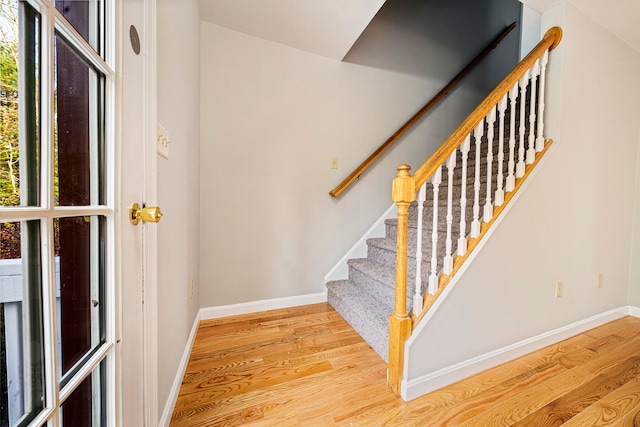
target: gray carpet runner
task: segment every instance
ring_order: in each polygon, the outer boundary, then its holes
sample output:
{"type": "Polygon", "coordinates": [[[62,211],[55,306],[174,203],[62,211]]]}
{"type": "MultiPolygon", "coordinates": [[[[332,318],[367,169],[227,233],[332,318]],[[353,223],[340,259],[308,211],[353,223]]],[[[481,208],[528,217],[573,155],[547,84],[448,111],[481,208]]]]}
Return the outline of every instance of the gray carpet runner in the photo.
{"type": "MultiPolygon", "coordinates": [[[[348,279],[328,282],[328,301],[341,315],[386,362],[388,355],[389,318],[393,311],[395,298],[395,276],[397,219],[386,220],[386,232],[385,237],[367,239],[368,251],[367,258],[348,260],[348,279]]],[[[422,294],[424,294],[431,271],[433,208],[433,187],[429,181],[427,185],[427,198],[424,203],[422,245],[422,294]]],[[[407,295],[408,313],[412,308],[412,297],[415,292],[417,231],[418,209],[415,201],[409,208],[407,295]]],[[[447,169],[443,168],[438,197],[438,216],[437,273],[441,271],[446,248],[448,181],[447,169]]],[[[462,210],[460,204],[462,173],[462,155],[458,149],[454,173],[452,240],[453,245],[452,252],[455,256],[459,236],[462,210]]],[[[468,157],[465,218],[467,236],[470,231],[473,218],[475,166],[475,145],[472,137],[468,157]]],[[[487,183],[487,134],[485,125],[480,161],[480,218],[481,222],[486,197],[487,183]]],[[[496,191],[499,139],[499,119],[494,125],[492,173],[492,194],[496,191]]],[[[509,108],[505,118],[504,157],[503,175],[506,180],[509,155],[509,108]]],[[[516,164],[518,159],[519,123],[517,118],[515,129],[516,140],[515,157],[516,164]]],[[[525,137],[525,149],[528,148],[528,128],[525,137]]],[[[519,119],[519,101],[515,115],[519,119]]],[[[529,108],[527,103],[526,111],[528,120],[529,108]]]]}

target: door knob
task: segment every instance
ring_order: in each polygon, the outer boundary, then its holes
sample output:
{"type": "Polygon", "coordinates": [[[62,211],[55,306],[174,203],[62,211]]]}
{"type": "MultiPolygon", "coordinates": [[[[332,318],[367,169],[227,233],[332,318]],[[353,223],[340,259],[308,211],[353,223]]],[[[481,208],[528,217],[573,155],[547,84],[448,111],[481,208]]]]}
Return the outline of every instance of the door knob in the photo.
{"type": "Polygon", "coordinates": [[[133,203],[129,208],[129,220],[132,225],[137,225],[141,219],[144,222],[151,222],[155,223],[159,222],[163,214],[162,213],[159,207],[146,207],[140,208],[139,203],[133,203]]]}

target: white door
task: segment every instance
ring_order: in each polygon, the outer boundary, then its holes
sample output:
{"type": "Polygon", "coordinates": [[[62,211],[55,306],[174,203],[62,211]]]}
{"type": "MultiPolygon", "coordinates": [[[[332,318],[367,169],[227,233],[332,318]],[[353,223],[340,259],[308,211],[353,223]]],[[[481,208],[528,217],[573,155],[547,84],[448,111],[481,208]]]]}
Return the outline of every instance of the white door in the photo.
{"type": "Polygon", "coordinates": [[[127,206],[133,202],[144,203],[153,196],[154,157],[151,153],[155,115],[154,49],[153,0],[0,0],[0,237],[0,426],[134,426],[156,425],[155,368],[155,311],[154,288],[144,288],[143,282],[154,283],[153,266],[154,230],[146,225],[132,227],[127,218],[127,206]],[[139,28],[141,51],[138,56],[129,45],[129,26],[139,28]]]}

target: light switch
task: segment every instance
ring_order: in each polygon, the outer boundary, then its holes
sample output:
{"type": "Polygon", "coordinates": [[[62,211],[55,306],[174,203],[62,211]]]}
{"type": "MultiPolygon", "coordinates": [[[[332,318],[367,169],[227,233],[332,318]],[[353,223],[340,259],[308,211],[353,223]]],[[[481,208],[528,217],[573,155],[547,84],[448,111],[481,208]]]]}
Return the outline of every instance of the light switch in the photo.
{"type": "Polygon", "coordinates": [[[169,159],[169,146],[170,142],[169,135],[168,131],[159,123],[157,123],[157,153],[166,159],[169,159]]]}

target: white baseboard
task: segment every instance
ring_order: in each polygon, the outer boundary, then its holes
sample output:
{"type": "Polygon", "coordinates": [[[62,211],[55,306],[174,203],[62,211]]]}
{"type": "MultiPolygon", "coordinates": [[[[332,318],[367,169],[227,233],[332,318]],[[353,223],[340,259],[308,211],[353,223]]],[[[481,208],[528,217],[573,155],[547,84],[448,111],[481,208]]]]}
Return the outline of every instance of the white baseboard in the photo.
{"type": "Polygon", "coordinates": [[[209,307],[201,308],[199,314],[201,320],[211,319],[223,317],[250,313],[277,309],[286,308],[302,305],[321,303],[327,301],[326,292],[311,294],[257,301],[221,306],[209,307]]]}
{"type": "Polygon", "coordinates": [[[401,396],[406,401],[411,400],[478,373],[545,347],[606,323],[628,315],[640,318],[640,308],[625,306],[602,313],[557,329],[539,335],[456,364],[409,381],[403,380],[401,387],[401,396]]]}
{"type": "Polygon", "coordinates": [[[629,306],[629,312],[628,314],[634,317],[640,318],[640,308],[632,306],[629,306]]]}
{"type": "Polygon", "coordinates": [[[168,427],[170,423],[180,389],[186,370],[198,328],[201,318],[201,312],[199,311],[196,316],[187,342],[175,377],[160,420],[158,424],[159,427],[168,427]]]}

